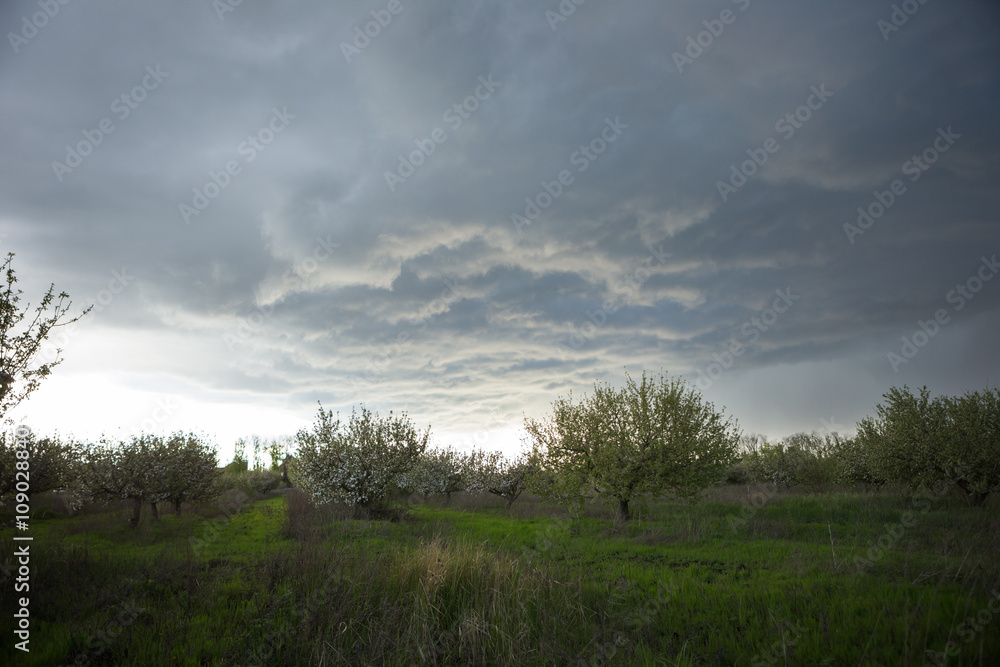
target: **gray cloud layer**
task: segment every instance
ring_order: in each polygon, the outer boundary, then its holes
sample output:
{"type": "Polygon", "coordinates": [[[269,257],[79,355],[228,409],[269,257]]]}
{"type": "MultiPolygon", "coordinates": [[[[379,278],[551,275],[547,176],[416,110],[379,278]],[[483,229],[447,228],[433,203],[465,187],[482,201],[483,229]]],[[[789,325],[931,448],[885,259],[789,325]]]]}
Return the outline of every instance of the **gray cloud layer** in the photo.
{"type": "Polygon", "coordinates": [[[179,378],[181,390],[204,401],[244,399],[309,414],[317,399],[339,408],[361,403],[405,410],[440,429],[476,430],[491,412],[540,414],[558,394],[584,391],[596,378],[620,380],[623,367],[686,373],[749,428],[778,434],[817,427],[831,414],[850,428],[891,384],[929,384],[934,391],[960,391],[996,381],[1000,282],[986,282],[973,298],[947,296],[1000,250],[997,7],[986,2],[927,3],[892,31],[892,2],[587,2],[558,22],[559,2],[438,3],[401,1],[345,6],[316,2],[243,3],[218,16],[219,2],[67,4],[26,40],[40,4],[14,1],[0,10],[0,25],[12,33],[0,62],[1,245],[18,254],[25,280],[54,281],[78,297],[98,292],[122,266],[135,278],[92,322],[92,331],[132,341],[126,354],[78,362],[79,372],[126,370],[144,378],[179,378]],[[949,319],[896,374],[887,356],[943,308],[949,319]],[[52,167],[100,127],[114,127],[71,172],[52,167]],[[862,208],[880,212],[875,193],[892,205],[859,234],[845,229],[862,208]],[[344,49],[374,16],[390,20],[362,49],[344,49]],[[412,171],[399,165],[421,147],[435,149],[412,171]]]}

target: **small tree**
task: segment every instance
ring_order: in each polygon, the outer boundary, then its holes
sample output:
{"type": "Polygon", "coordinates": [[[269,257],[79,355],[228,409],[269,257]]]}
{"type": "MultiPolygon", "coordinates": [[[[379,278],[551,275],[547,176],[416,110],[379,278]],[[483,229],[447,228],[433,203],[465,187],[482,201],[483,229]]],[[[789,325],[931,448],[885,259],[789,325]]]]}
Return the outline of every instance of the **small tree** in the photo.
{"type": "Polygon", "coordinates": [[[19,436],[15,433],[0,432],[0,498],[14,492],[18,479],[16,475],[17,449],[23,446],[28,451],[29,463],[23,477],[29,482],[32,494],[57,489],[64,489],[72,483],[77,474],[79,453],[75,444],[63,441],[57,437],[39,438],[27,428],[21,427],[19,436]]]}
{"type": "Polygon", "coordinates": [[[418,460],[415,466],[405,475],[401,481],[402,486],[425,496],[432,494],[444,494],[446,498],[446,504],[450,503],[451,494],[463,490],[465,486],[465,458],[450,448],[440,449],[430,449],[424,452],[418,460]]]}
{"type": "Polygon", "coordinates": [[[619,389],[595,384],[594,393],[577,405],[562,399],[555,401],[553,418],[547,423],[528,419],[525,425],[543,469],[567,480],[559,489],[564,492],[591,486],[597,494],[617,504],[619,518],[626,522],[630,517],[630,503],[634,498],[645,495],[658,496],[668,492],[681,497],[695,497],[702,489],[722,479],[726,466],[734,459],[739,435],[732,420],[726,420],[680,379],[667,380],[663,375],[657,381],[644,374],[638,383],[626,374],[626,386],[619,389]]]}
{"type": "Polygon", "coordinates": [[[527,488],[536,494],[558,503],[567,509],[573,522],[571,532],[576,533],[579,529],[578,521],[582,516],[586,502],[592,497],[591,473],[592,462],[588,455],[588,437],[583,427],[586,417],[586,410],[583,404],[573,404],[571,395],[568,399],[558,398],[553,404],[553,415],[546,421],[526,420],[527,439],[531,449],[527,457],[532,467],[532,472],[527,479],[527,488]]]}
{"type": "Polygon", "coordinates": [[[277,488],[281,483],[282,479],[280,473],[271,470],[261,469],[256,469],[243,472],[226,472],[219,477],[216,489],[219,493],[225,490],[236,489],[248,496],[255,495],[263,495],[277,488]]]}
{"type": "Polygon", "coordinates": [[[249,462],[246,453],[247,446],[248,444],[245,439],[241,438],[235,442],[234,456],[233,460],[225,466],[224,470],[228,473],[242,473],[249,471],[249,462]]]}
{"type": "Polygon", "coordinates": [[[30,304],[20,305],[22,291],[14,287],[17,281],[15,272],[12,267],[13,253],[8,253],[0,268],[5,276],[6,285],[0,288],[0,419],[39,387],[40,383],[62,360],[59,356],[61,349],[56,349],[55,359],[35,365],[35,359],[43,343],[54,328],[74,323],[90,311],[91,307],[86,308],[78,317],[63,321],[70,309],[69,296],[65,291],[55,295],[53,283],[44,295],[26,327],[21,326],[29,312],[30,304]]]}
{"type": "Polygon", "coordinates": [[[280,473],[285,462],[290,455],[290,451],[295,441],[290,436],[283,436],[279,438],[272,438],[266,443],[265,450],[270,458],[270,470],[280,473]]]}
{"type": "Polygon", "coordinates": [[[527,455],[522,454],[514,459],[507,459],[501,452],[495,451],[487,452],[475,449],[465,460],[465,468],[466,487],[469,491],[490,493],[504,499],[508,510],[527,487],[528,478],[535,467],[530,463],[527,455]]]}
{"type": "Polygon", "coordinates": [[[881,478],[925,489],[934,488],[943,481],[954,483],[967,495],[971,504],[981,506],[989,493],[1000,491],[1000,390],[995,388],[967,393],[960,397],[939,397],[931,399],[928,388],[923,386],[918,397],[905,387],[892,389],[884,395],[885,403],[877,406],[877,417],[863,419],[858,425],[858,444],[872,459],[872,469],[881,478]]]}
{"type": "Polygon", "coordinates": [[[162,445],[159,465],[163,467],[164,499],[172,503],[175,514],[180,515],[182,503],[204,500],[214,497],[218,489],[216,484],[218,460],[215,448],[201,441],[196,435],[177,432],[170,436],[162,445]]]}
{"type": "Polygon", "coordinates": [[[132,527],[138,526],[141,515],[141,506],[147,502],[153,504],[165,500],[168,496],[163,468],[160,464],[163,457],[163,439],[150,435],[137,435],[127,442],[120,442],[115,445],[105,439],[84,448],[79,480],[85,498],[104,504],[116,501],[130,501],[133,505],[133,514],[129,522],[132,527]]]}
{"type": "Polygon", "coordinates": [[[811,434],[800,433],[785,439],[786,443],[794,443],[789,446],[798,446],[802,453],[796,473],[797,481],[808,489],[814,491],[821,491],[840,480],[841,461],[838,453],[843,445],[844,439],[840,437],[838,433],[832,433],[825,436],[820,436],[815,432],[811,434]],[[796,444],[794,438],[800,438],[796,444]]]}
{"type": "Polygon", "coordinates": [[[881,486],[887,481],[876,470],[877,466],[874,460],[875,452],[868,448],[863,441],[856,438],[838,439],[832,455],[837,460],[836,473],[836,481],[843,484],[849,484],[860,483],[872,486],[881,486]]]}
{"type": "Polygon", "coordinates": [[[339,501],[354,505],[373,515],[386,511],[390,494],[401,486],[402,477],[414,467],[427,446],[430,429],[420,434],[405,413],[395,417],[391,411],[384,419],[362,406],[360,412],[353,411],[346,425],[321,406],[312,431],[300,430],[296,437],[298,448],[294,483],[319,502],[339,501]]]}
{"type": "Polygon", "coordinates": [[[746,475],[746,481],[753,483],[767,483],[775,486],[790,487],[801,485],[815,491],[824,489],[835,483],[848,483],[859,481],[874,483],[874,479],[863,466],[863,459],[855,457],[856,448],[853,440],[844,438],[835,432],[822,437],[817,432],[792,434],[776,444],[770,444],[761,436],[743,437],[741,441],[742,460],[739,467],[746,475]]]}

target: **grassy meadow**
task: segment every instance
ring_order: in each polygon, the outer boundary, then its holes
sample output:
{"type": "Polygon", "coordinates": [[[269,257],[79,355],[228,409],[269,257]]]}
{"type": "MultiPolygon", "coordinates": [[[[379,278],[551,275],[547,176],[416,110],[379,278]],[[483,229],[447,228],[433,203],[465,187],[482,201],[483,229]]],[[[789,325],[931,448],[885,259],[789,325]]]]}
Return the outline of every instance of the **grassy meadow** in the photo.
{"type": "MultiPolygon", "coordinates": [[[[180,517],[164,510],[155,522],[145,513],[137,530],[126,527],[129,509],[86,509],[69,518],[54,510],[37,510],[31,524],[31,653],[14,650],[9,629],[0,652],[1,664],[42,665],[1000,665],[1000,599],[992,599],[1000,590],[1000,520],[995,497],[983,508],[970,508],[958,496],[920,497],[906,491],[776,492],[765,487],[715,487],[697,504],[661,500],[638,507],[630,524],[617,525],[613,509],[594,503],[574,526],[559,507],[525,496],[506,511],[498,500],[456,493],[447,507],[441,498],[412,498],[410,510],[394,522],[355,520],[337,506],[314,507],[296,490],[187,508],[180,517]]],[[[0,563],[8,573],[16,569],[12,528],[0,530],[0,563]]],[[[10,578],[2,585],[3,609],[15,608],[10,578]]]]}

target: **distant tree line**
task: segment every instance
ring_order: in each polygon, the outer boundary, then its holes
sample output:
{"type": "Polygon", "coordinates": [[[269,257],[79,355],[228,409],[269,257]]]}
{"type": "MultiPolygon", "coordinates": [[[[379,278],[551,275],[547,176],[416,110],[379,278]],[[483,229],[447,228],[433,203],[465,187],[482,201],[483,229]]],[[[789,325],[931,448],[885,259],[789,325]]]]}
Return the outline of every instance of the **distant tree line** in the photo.
{"type": "Polygon", "coordinates": [[[695,498],[710,486],[727,483],[764,484],[820,491],[840,484],[900,485],[916,489],[938,489],[943,481],[954,485],[977,507],[1000,488],[1000,390],[973,391],[957,397],[931,397],[926,387],[915,394],[905,387],[889,390],[873,416],[860,421],[856,437],[799,433],[772,444],[760,436],[744,435],[682,380],[644,375],[619,387],[599,384],[583,399],[557,398],[548,418],[525,420],[529,449],[512,458],[496,451],[475,450],[466,453],[428,446],[430,428],[420,432],[405,413],[382,416],[363,407],[344,421],[321,406],[313,426],[286,440],[254,438],[237,442],[235,461],[220,469],[215,448],[195,434],[178,432],[167,436],[140,434],[125,440],[80,444],[56,438],[0,432],[0,499],[14,494],[18,447],[29,451],[31,491],[66,490],[70,504],[128,502],[132,508],[129,524],[138,525],[144,504],[158,518],[157,506],[166,502],[179,515],[183,504],[208,501],[230,488],[247,495],[264,494],[286,483],[300,487],[317,502],[343,502],[368,517],[392,516],[400,497],[411,493],[443,495],[447,503],[455,492],[493,494],[509,507],[527,490],[564,505],[572,517],[579,517],[587,500],[596,499],[612,504],[620,521],[630,520],[634,501],[658,497],[695,498]],[[254,449],[254,467],[243,451],[254,449]]]}
{"type": "Polygon", "coordinates": [[[932,398],[926,386],[916,394],[905,387],[891,389],[876,408],[876,415],[858,422],[856,437],[847,438],[835,433],[825,436],[801,433],[770,444],[762,436],[744,436],[741,440],[741,451],[736,464],[729,470],[727,480],[732,483],[765,483],[783,487],[801,486],[813,490],[822,490],[836,484],[860,483],[875,486],[896,485],[918,490],[932,490],[947,482],[961,490],[971,505],[982,506],[989,494],[1000,491],[1000,391],[996,388],[970,392],[956,397],[943,396],[932,398]]]}
{"type": "MultiPolygon", "coordinates": [[[[666,495],[693,499],[714,483],[760,483],[820,490],[832,484],[902,485],[925,490],[952,483],[977,507],[1000,488],[1000,390],[995,388],[932,398],[926,386],[915,395],[908,387],[890,389],[874,415],[859,422],[855,438],[798,433],[774,444],[759,436],[742,436],[735,421],[726,418],[681,379],[643,375],[637,381],[627,374],[623,387],[598,384],[578,402],[559,396],[546,419],[525,419],[529,449],[510,459],[499,452],[428,448],[430,427],[420,432],[405,413],[381,417],[363,406],[344,422],[321,405],[312,428],[299,430],[294,439],[238,440],[234,460],[220,471],[216,449],[194,434],[178,432],[168,436],[141,434],[122,441],[80,444],[53,437],[38,438],[26,428],[15,434],[0,430],[0,500],[16,491],[18,476],[30,476],[30,491],[69,490],[74,504],[131,502],[130,525],[138,525],[144,503],[157,519],[157,504],[167,502],[179,514],[184,503],[206,501],[231,488],[247,494],[263,494],[283,484],[299,486],[317,502],[346,502],[369,516],[390,515],[394,498],[406,493],[451,495],[460,491],[497,495],[509,506],[527,489],[564,505],[572,516],[579,516],[587,499],[598,498],[615,506],[619,520],[629,521],[635,500],[666,495]],[[245,452],[252,446],[254,457],[252,470],[245,452]]],[[[41,364],[37,360],[42,346],[54,328],[71,324],[90,311],[69,319],[69,295],[50,286],[33,312],[22,300],[10,253],[0,265],[0,418],[30,395],[61,361],[58,350],[41,364]]]]}

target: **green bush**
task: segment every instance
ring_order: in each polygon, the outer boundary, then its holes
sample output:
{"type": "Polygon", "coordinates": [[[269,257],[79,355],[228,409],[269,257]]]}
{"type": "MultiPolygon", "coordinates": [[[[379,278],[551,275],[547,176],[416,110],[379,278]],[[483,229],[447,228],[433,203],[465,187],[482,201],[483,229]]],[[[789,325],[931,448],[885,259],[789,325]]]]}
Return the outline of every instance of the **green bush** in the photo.
{"type": "Polygon", "coordinates": [[[836,434],[824,438],[816,434],[797,433],[784,439],[781,443],[771,444],[761,439],[754,442],[751,450],[744,455],[741,465],[750,483],[765,483],[788,488],[801,485],[811,490],[822,490],[840,480],[841,458],[838,454],[838,449],[844,441],[836,434]]]}
{"type": "Polygon", "coordinates": [[[535,490],[550,498],[579,509],[584,489],[591,488],[605,501],[618,508],[618,520],[624,522],[631,518],[630,502],[646,496],[656,497],[668,494],[685,498],[695,498],[706,488],[721,480],[736,454],[739,434],[735,421],[726,418],[681,378],[668,378],[663,372],[657,378],[644,372],[638,381],[627,374],[624,387],[596,383],[592,394],[575,403],[570,398],[559,398],[553,404],[553,416],[543,421],[526,419],[525,428],[532,446],[531,460],[537,472],[535,490]]]}
{"type": "Polygon", "coordinates": [[[239,472],[226,471],[220,476],[219,483],[221,491],[234,489],[249,495],[263,495],[278,488],[281,483],[281,473],[269,470],[258,469],[239,472]]]}
{"type": "Polygon", "coordinates": [[[743,485],[750,482],[750,477],[742,459],[726,470],[725,483],[735,485],[743,485]]]}
{"type": "Polygon", "coordinates": [[[875,486],[882,486],[887,481],[876,471],[871,449],[866,447],[864,442],[857,438],[840,440],[832,453],[836,460],[836,482],[843,484],[853,484],[860,483],[875,486]]]}
{"type": "Polygon", "coordinates": [[[988,495],[1000,490],[1000,389],[995,388],[967,393],[958,397],[939,396],[932,399],[929,390],[924,386],[916,396],[906,386],[892,389],[884,395],[885,403],[877,406],[877,417],[867,418],[858,424],[858,443],[870,460],[874,473],[888,481],[902,483],[918,489],[929,489],[954,484],[966,494],[971,505],[982,506],[988,495]]]}

